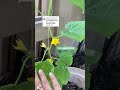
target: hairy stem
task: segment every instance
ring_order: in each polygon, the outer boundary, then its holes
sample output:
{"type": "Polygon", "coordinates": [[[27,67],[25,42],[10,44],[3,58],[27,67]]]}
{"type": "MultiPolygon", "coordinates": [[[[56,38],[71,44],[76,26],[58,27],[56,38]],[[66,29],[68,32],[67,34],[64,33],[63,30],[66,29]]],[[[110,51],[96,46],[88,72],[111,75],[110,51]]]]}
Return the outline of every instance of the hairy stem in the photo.
{"type": "MultiPolygon", "coordinates": [[[[52,7],[53,3],[53,0],[50,0],[49,5],[48,12],[48,16],[51,16],[52,7]]],[[[52,46],[51,44],[50,47],[48,49],[48,53],[50,57],[51,58],[52,58],[51,54],[51,50],[52,46]]],[[[53,35],[50,27],[48,27],[49,32],[51,36],[52,38],[53,36],[53,35]]]]}
{"type": "Polygon", "coordinates": [[[36,6],[35,8],[38,12],[40,14],[43,16],[44,14],[41,12],[40,11],[36,6]]]}
{"type": "Polygon", "coordinates": [[[20,72],[16,80],[14,85],[17,85],[22,75],[24,68],[25,65],[27,61],[30,57],[27,56],[23,62],[22,66],[21,67],[20,72]]]}
{"type": "MultiPolygon", "coordinates": [[[[48,12],[48,16],[51,16],[51,12],[52,8],[53,0],[50,0],[49,5],[48,12]]],[[[50,27],[48,27],[48,30],[51,36],[52,38],[53,36],[53,35],[50,27]]]]}
{"type": "Polygon", "coordinates": [[[47,48],[45,51],[42,59],[41,62],[43,61],[48,50],[47,48]]]}
{"type": "Polygon", "coordinates": [[[51,36],[52,38],[53,36],[53,35],[50,27],[48,27],[49,32],[51,36]]]}
{"type": "Polygon", "coordinates": [[[48,50],[48,52],[51,60],[51,57],[52,59],[51,52],[52,44],[51,44],[48,50]]]}
{"type": "Polygon", "coordinates": [[[48,12],[48,16],[52,15],[51,14],[51,12],[53,1],[54,0],[50,0],[49,5],[48,12]]]}

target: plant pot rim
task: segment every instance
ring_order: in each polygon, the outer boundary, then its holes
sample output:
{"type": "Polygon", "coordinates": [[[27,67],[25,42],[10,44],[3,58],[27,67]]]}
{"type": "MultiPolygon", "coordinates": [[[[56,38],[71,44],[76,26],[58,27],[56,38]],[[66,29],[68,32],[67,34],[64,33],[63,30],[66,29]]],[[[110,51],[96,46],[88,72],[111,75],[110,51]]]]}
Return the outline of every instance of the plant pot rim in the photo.
{"type": "Polygon", "coordinates": [[[83,88],[85,90],[85,70],[79,69],[81,68],[72,67],[68,67],[69,72],[70,70],[70,75],[69,82],[72,82],[76,84],[79,88],[83,88]]]}

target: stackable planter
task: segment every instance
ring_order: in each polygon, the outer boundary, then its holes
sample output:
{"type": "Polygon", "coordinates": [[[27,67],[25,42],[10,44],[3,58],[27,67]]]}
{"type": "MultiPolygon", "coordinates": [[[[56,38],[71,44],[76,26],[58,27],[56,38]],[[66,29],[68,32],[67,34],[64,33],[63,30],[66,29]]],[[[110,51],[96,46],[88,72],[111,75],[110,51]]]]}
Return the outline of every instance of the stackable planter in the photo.
{"type": "Polygon", "coordinates": [[[79,88],[83,88],[85,90],[85,70],[83,70],[79,68],[72,67],[68,67],[69,71],[70,71],[70,75],[69,82],[72,82],[76,84],[79,88]]]}

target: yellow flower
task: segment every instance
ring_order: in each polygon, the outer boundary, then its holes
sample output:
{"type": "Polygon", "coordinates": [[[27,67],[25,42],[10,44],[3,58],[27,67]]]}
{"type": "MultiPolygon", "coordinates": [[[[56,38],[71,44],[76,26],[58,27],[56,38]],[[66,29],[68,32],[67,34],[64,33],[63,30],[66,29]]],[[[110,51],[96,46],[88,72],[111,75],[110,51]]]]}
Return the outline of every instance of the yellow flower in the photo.
{"type": "Polygon", "coordinates": [[[22,41],[23,40],[18,39],[17,41],[16,39],[16,44],[18,45],[15,45],[17,46],[13,45],[14,49],[22,51],[25,51],[26,53],[27,49],[22,41]]]}
{"type": "Polygon", "coordinates": [[[52,59],[51,59],[47,59],[47,61],[49,61],[52,65],[53,61],[52,59]]]}
{"type": "Polygon", "coordinates": [[[43,42],[41,45],[41,47],[46,48],[46,46],[43,42]]]}
{"type": "Polygon", "coordinates": [[[55,45],[56,46],[58,44],[60,44],[59,39],[60,38],[52,38],[52,40],[51,44],[55,45]]]}

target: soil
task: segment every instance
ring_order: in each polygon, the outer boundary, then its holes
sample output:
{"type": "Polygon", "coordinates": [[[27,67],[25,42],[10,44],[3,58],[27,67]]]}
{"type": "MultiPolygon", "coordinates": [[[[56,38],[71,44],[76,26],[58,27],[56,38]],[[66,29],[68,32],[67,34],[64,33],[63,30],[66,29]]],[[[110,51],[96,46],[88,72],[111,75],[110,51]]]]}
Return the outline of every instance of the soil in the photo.
{"type": "Polygon", "coordinates": [[[62,90],[85,90],[81,88],[80,88],[75,84],[71,82],[70,81],[67,85],[63,86],[62,90]]]}

